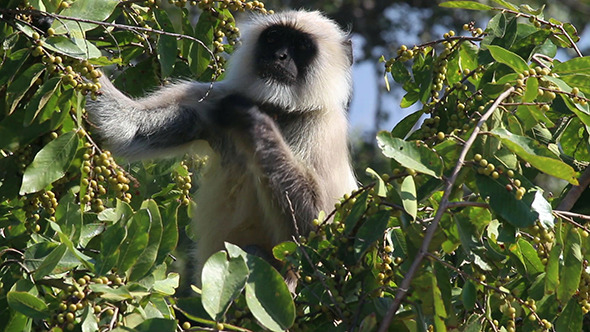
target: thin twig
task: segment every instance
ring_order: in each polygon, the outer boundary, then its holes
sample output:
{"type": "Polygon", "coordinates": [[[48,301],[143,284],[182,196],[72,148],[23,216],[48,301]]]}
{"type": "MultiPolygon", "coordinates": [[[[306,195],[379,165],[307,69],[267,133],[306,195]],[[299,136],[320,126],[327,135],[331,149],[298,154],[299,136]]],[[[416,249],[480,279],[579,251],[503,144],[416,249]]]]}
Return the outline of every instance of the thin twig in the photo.
{"type": "Polygon", "coordinates": [[[462,201],[457,201],[459,202],[452,202],[448,203],[447,208],[448,209],[450,209],[460,207],[474,207],[489,208],[489,204],[482,202],[462,201]]]}
{"type": "Polygon", "coordinates": [[[388,310],[379,328],[379,332],[386,332],[392,320],[409,290],[412,279],[420,267],[421,263],[428,251],[428,248],[434,236],[440,221],[443,215],[450,205],[449,198],[460,171],[463,166],[466,156],[478,135],[483,125],[498,107],[500,103],[508,97],[516,88],[510,87],[499,96],[487,111],[483,114],[463,148],[451,176],[448,180],[440,205],[432,222],[428,227],[425,234],[424,239],[418,253],[407,272],[399,287],[392,304],[388,310]]]}
{"type": "Polygon", "coordinates": [[[567,211],[564,211],[556,209],[552,211],[556,214],[570,217],[577,218],[590,221],[590,216],[571,212],[567,211]]]}
{"type": "Polygon", "coordinates": [[[564,211],[555,211],[554,209],[553,214],[556,216],[568,222],[576,227],[581,229],[587,232],[590,232],[590,229],[579,223],[574,220],[573,220],[572,216],[565,213],[562,212],[564,211]]]}

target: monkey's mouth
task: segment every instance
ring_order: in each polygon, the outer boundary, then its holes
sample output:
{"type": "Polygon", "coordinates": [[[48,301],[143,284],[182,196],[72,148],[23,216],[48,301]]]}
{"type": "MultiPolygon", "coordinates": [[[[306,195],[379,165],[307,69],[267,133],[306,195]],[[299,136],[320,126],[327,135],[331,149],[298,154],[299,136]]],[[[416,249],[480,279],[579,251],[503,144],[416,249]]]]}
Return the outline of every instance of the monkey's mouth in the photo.
{"type": "Polygon", "coordinates": [[[297,78],[297,68],[294,66],[286,64],[273,62],[268,63],[260,63],[258,67],[258,76],[264,79],[269,79],[275,82],[287,85],[292,85],[296,82],[297,78]]]}

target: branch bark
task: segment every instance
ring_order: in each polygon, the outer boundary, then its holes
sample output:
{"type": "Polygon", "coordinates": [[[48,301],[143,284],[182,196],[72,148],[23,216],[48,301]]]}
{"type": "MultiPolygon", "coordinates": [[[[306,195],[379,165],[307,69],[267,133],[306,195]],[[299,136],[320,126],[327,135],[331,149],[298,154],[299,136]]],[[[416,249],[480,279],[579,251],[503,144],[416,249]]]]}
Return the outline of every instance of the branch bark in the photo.
{"type": "Polygon", "coordinates": [[[585,170],[578,180],[579,185],[570,187],[571,188],[563,199],[559,204],[556,209],[557,210],[568,211],[572,208],[579,198],[583,192],[590,184],[590,166],[587,166],[585,170]]]}

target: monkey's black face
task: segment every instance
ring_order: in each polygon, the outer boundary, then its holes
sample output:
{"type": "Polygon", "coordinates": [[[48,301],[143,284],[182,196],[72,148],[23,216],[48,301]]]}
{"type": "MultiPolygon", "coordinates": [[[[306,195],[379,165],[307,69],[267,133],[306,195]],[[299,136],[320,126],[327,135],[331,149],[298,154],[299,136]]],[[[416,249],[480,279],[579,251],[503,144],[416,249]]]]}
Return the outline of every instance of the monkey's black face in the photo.
{"type": "Polygon", "coordinates": [[[258,75],[262,78],[270,78],[278,82],[289,85],[295,84],[299,78],[303,77],[307,69],[317,53],[317,45],[310,35],[297,30],[291,27],[282,25],[275,25],[268,28],[262,32],[257,43],[256,54],[256,68],[258,75]]]}

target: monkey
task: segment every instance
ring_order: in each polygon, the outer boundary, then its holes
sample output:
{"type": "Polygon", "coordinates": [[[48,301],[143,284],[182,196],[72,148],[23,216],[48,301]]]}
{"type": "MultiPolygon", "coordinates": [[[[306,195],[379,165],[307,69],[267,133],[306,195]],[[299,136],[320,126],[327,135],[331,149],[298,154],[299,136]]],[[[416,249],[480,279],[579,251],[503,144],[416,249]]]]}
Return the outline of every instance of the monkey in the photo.
{"type": "Polygon", "coordinates": [[[241,44],[230,58],[225,79],[213,84],[193,81],[182,81],[165,86],[143,98],[131,99],[115,88],[108,79],[101,79],[101,92],[96,101],[89,101],[86,107],[89,115],[89,121],[95,128],[102,143],[116,155],[132,160],[161,158],[192,153],[205,141],[210,149],[208,164],[202,175],[194,198],[196,209],[192,226],[196,236],[196,281],[198,285],[203,264],[212,254],[224,248],[224,242],[235,244],[245,249],[263,253],[270,257],[274,246],[295,236],[308,234],[313,228],[313,221],[321,211],[330,211],[339,198],[358,188],[350,160],[347,113],[352,87],[351,69],[352,53],[350,38],[336,23],[317,11],[292,10],[274,14],[253,16],[241,26],[241,44]]]}

